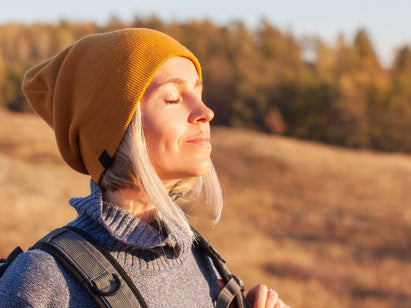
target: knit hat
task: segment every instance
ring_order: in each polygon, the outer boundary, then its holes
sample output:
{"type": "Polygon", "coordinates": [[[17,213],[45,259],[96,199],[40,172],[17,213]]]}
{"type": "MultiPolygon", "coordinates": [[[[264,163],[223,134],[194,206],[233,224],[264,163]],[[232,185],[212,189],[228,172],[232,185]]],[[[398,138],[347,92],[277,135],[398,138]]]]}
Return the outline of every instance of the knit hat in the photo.
{"type": "Polygon", "coordinates": [[[22,89],[27,100],[32,107],[54,130],[58,147],[63,158],[73,169],[91,176],[96,183],[100,182],[103,172],[108,168],[129,124],[139,102],[157,70],[170,58],[180,56],[190,59],[194,64],[201,79],[201,70],[199,62],[189,50],[172,38],[160,32],[148,29],[134,28],[87,36],[74,43],[52,58],[26,72],[23,82],[22,89]]]}

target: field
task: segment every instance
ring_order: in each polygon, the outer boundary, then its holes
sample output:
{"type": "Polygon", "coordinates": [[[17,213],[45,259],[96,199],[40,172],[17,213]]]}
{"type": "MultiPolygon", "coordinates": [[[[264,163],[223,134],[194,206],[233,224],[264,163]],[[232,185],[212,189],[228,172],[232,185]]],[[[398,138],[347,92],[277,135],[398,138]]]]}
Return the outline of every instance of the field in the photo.
{"type": "MultiPolygon", "coordinates": [[[[224,187],[226,203],[222,219],[215,228],[210,228],[206,210],[197,205],[189,211],[191,222],[206,235],[227,261],[229,267],[245,281],[247,287],[262,282],[276,289],[284,300],[293,307],[411,307],[411,156],[403,154],[387,154],[338,148],[248,131],[217,127],[213,129],[214,162],[224,187]]],[[[54,142],[52,131],[37,116],[16,114],[0,111],[0,231],[0,255],[4,256],[18,244],[26,249],[49,230],[62,225],[75,217],[75,212],[68,205],[69,197],[88,195],[88,178],[73,171],[61,160],[54,142]]]]}

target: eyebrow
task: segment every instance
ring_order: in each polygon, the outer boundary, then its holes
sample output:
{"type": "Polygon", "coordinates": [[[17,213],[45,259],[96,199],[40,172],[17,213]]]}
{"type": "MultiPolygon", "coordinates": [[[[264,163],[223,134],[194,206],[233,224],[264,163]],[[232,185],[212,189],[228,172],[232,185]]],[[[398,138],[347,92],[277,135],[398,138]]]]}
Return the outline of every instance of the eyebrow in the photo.
{"type": "MultiPolygon", "coordinates": [[[[172,78],[168,79],[165,81],[157,85],[155,88],[156,89],[160,88],[169,84],[178,84],[180,85],[186,83],[184,79],[176,77],[177,78],[172,78]]],[[[195,88],[202,87],[203,84],[201,80],[199,79],[197,79],[194,86],[195,88]]]]}

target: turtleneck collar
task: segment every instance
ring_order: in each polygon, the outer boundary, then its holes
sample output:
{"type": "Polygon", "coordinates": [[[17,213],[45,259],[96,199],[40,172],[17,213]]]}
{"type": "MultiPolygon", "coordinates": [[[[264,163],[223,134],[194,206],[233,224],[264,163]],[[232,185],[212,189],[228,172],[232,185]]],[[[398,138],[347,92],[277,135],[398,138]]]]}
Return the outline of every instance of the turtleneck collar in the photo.
{"type": "Polygon", "coordinates": [[[91,180],[90,185],[91,193],[88,197],[82,198],[72,198],[69,203],[75,208],[78,213],[78,220],[91,219],[103,227],[115,239],[127,245],[139,248],[152,250],[153,252],[159,250],[164,251],[163,247],[169,247],[175,252],[185,250],[191,246],[191,237],[175,223],[167,220],[162,220],[162,232],[160,232],[145,222],[135,217],[125,210],[114,204],[103,201],[103,196],[100,186],[95,183],[91,180]]]}

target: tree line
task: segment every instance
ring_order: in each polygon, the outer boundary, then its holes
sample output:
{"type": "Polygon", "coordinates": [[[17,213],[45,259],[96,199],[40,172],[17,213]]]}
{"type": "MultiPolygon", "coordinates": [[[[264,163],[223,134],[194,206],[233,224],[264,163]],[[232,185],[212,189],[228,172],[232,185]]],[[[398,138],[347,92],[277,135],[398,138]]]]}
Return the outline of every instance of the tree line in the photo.
{"type": "Polygon", "coordinates": [[[115,18],[103,25],[62,21],[55,24],[0,24],[0,106],[13,111],[26,112],[30,110],[20,90],[22,76],[27,69],[50,57],[84,35],[129,27],[147,27],[168,33],[194,52],[202,63],[204,79],[204,100],[215,112],[214,124],[257,129],[265,132],[350,147],[411,153],[411,64],[411,50],[408,45],[398,49],[393,64],[389,68],[382,67],[366,29],[359,29],[351,42],[341,35],[335,44],[331,45],[316,37],[298,39],[290,32],[282,31],[262,18],[255,30],[238,21],[225,25],[218,25],[209,21],[164,22],[156,17],[144,18],[135,17],[133,21],[127,23],[115,18]],[[306,57],[307,49],[312,54],[306,57]]]}

